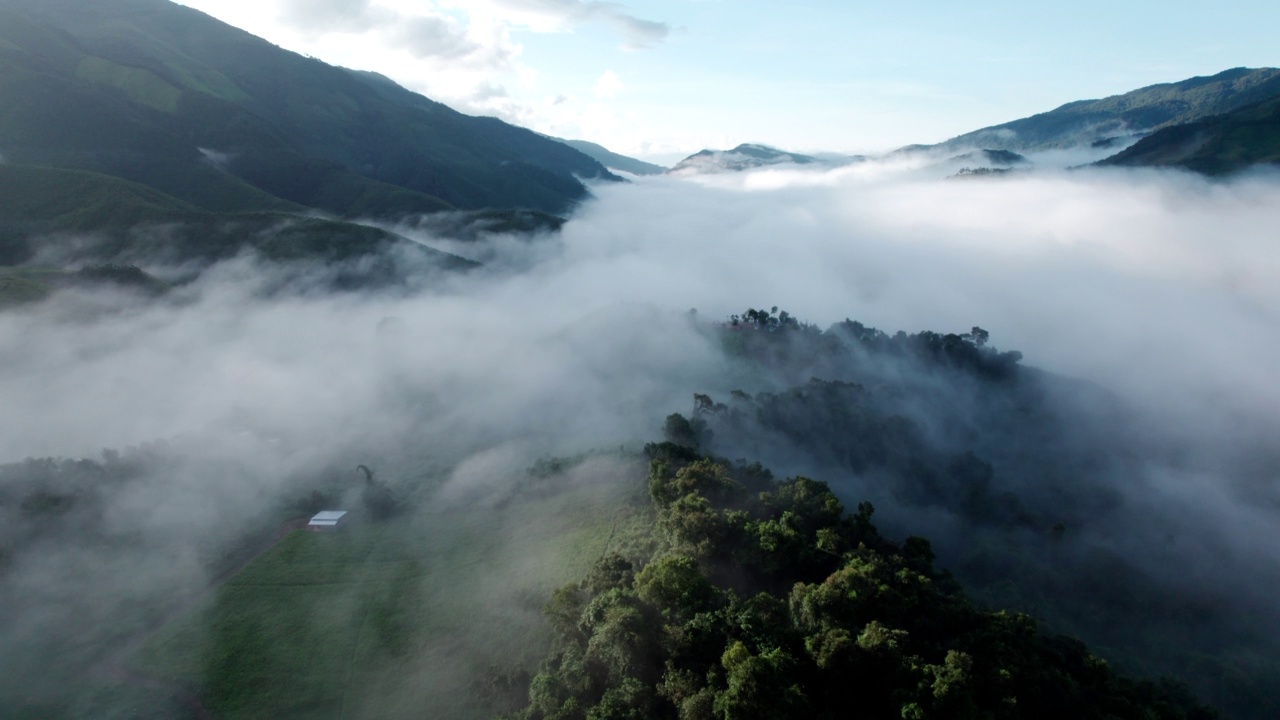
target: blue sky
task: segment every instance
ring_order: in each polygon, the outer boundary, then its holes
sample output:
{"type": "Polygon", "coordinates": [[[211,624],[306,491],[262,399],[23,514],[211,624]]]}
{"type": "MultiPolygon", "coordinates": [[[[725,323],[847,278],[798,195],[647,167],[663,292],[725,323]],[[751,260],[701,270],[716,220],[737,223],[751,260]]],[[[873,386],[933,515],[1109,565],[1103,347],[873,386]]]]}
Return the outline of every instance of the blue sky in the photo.
{"type": "Polygon", "coordinates": [[[934,142],[984,126],[1048,110],[1071,100],[1098,97],[1238,66],[1280,66],[1280,4],[1259,2],[1076,2],[1068,5],[1001,1],[873,3],[814,0],[784,3],[755,0],[666,0],[614,3],[574,0],[182,0],[188,4],[286,47],[337,64],[379,71],[412,88],[466,112],[495,115],[548,134],[591,140],[623,153],[669,162],[706,147],[727,148],[742,142],[762,142],[797,151],[876,152],[915,142],[934,142]]]}

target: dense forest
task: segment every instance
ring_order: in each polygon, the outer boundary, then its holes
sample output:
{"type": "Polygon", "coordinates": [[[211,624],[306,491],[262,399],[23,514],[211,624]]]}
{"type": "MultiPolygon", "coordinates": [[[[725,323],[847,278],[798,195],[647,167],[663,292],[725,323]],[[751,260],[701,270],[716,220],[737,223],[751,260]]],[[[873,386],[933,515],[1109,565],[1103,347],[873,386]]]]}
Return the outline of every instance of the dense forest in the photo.
{"type": "MultiPolygon", "coordinates": [[[[1052,631],[1077,636],[1125,670],[1151,677],[1166,674],[1186,680],[1201,697],[1239,717],[1271,717],[1280,710],[1277,623],[1254,569],[1195,508],[1161,500],[1160,480],[1208,463],[1196,455],[1195,440],[1179,444],[1102,388],[1022,365],[1020,352],[995,349],[988,332],[978,326],[962,333],[886,333],[849,319],[822,330],[776,309],[751,309],[712,329],[762,390],[750,393],[735,389],[722,399],[696,393],[691,414],[668,417],[667,438],[726,457],[759,460],[792,473],[832,478],[832,490],[848,504],[872,500],[893,536],[930,536],[942,562],[983,606],[1023,611],[1040,619],[1052,631]]],[[[1266,483],[1267,460],[1213,469],[1241,488],[1266,483]]]]}
{"type": "Polygon", "coordinates": [[[1215,718],[1176,684],[1133,681],[1120,676],[1076,639],[1045,634],[1024,614],[979,609],[964,596],[951,576],[936,569],[930,542],[914,536],[899,544],[884,538],[872,523],[873,506],[863,502],[851,516],[826,484],[799,476],[778,483],[760,464],[737,465],[703,456],[687,446],[669,442],[649,446],[649,487],[656,519],[652,552],[603,556],[586,578],[557,591],[545,610],[558,635],[556,647],[530,685],[528,706],[510,717],[524,719],[849,717],[894,718],[1215,718]]]}

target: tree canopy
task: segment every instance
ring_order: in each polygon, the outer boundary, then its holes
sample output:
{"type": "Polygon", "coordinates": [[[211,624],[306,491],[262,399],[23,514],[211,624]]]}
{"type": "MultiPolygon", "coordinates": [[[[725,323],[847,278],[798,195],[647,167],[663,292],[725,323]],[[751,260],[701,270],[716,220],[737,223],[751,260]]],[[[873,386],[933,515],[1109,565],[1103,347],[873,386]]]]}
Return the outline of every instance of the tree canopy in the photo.
{"type": "Polygon", "coordinates": [[[599,720],[618,718],[932,718],[1213,718],[1216,713],[1196,703],[1180,685],[1127,680],[1074,639],[1044,634],[1027,615],[979,609],[969,602],[949,575],[935,569],[929,542],[917,537],[898,544],[883,537],[872,522],[873,506],[864,502],[850,515],[825,483],[801,476],[777,482],[766,469],[704,457],[670,441],[647,447],[657,550],[646,558],[606,554],[584,580],[559,589],[544,609],[558,636],[555,648],[529,686],[528,705],[510,716],[521,720],[599,720]]]}

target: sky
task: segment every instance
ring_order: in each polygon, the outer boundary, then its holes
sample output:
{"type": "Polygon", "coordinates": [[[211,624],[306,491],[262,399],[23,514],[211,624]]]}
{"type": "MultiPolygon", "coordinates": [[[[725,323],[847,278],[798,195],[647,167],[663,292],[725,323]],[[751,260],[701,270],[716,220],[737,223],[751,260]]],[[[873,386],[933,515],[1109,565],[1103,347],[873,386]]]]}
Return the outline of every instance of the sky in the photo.
{"type": "Polygon", "coordinates": [[[983,127],[1046,111],[1073,100],[1101,97],[1232,68],[1280,65],[1273,29],[1280,26],[1280,5],[1256,0],[1227,0],[1209,5],[1178,0],[1162,3],[1088,0],[1049,4],[1011,1],[880,3],[803,0],[783,4],[761,0],[659,0],[621,3],[586,0],[180,0],[189,5],[287,48],[335,64],[383,73],[407,87],[471,114],[491,115],[553,136],[594,141],[624,154],[669,164],[703,148],[727,149],[743,142],[759,142],[799,152],[878,152],[913,143],[931,143],[983,127]]]}

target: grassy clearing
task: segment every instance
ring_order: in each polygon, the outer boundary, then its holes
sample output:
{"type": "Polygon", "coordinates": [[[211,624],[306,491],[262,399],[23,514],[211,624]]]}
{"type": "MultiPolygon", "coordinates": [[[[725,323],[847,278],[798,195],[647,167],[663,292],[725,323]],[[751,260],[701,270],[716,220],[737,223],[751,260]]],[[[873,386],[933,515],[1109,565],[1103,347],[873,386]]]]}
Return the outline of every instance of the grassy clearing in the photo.
{"type": "Polygon", "coordinates": [[[9,267],[0,267],[0,309],[39,301],[49,296],[55,289],[51,281],[59,274],[55,271],[48,271],[9,267]]]}
{"type": "Polygon", "coordinates": [[[80,79],[113,88],[121,92],[134,101],[165,113],[176,113],[182,92],[151,71],[141,68],[127,67],[99,57],[87,56],[77,66],[77,75],[80,79]]]}
{"type": "Polygon", "coordinates": [[[616,521],[635,490],[617,482],[600,482],[490,508],[434,509],[382,524],[359,523],[333,534],[294,532],[228,582],[198,610],[159,631],[132,662],[145,673],[196,690],[215,716],[240,718],[485,717],[491,713],[472,689],[488,668],[533,669],[550,641],[539,610],[552,589],[582,575],[613,540],[616,521]]]}

